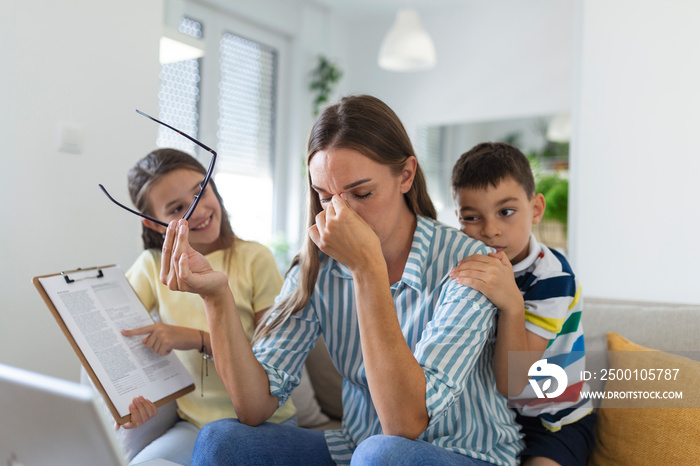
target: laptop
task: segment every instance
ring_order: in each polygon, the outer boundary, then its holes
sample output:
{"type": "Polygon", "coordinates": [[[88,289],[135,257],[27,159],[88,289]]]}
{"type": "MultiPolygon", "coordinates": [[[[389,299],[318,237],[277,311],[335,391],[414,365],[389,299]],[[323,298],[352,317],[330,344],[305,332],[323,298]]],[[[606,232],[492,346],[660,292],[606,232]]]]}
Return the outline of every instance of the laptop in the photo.
{"type": "MultiPolygon", "coordinates": [[[[87,386],[13,367],[0,363],[0,464],[11,466],[69,465],[76,466],[125,466],[127,463],[114,435],[113,422],[98,403],[97,394],[87,386]]],[[[166,460],[159,459],[140,463],[145,466],[163,466],[176,464],[166,460]]]]}

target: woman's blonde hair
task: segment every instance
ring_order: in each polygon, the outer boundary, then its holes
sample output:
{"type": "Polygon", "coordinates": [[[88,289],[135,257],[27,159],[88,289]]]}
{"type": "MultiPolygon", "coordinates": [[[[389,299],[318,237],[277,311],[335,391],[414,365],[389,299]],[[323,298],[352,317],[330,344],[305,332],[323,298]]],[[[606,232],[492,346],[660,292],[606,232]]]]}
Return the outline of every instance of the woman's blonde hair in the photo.
{"type": "MultiPolygon", "coordinates": [[[[344,97],[336,104],[326,108],[317,119],[311,131],[307,148],[307,168],[313,156],[319,151],[328,151],[342,148],[356,150],[376,162],[390,166],[396,177],[401,173],[407,160],[415,155],[410,139],[398,116],[380,99],[367,95],[344,97]]],[[[300,252],[296,255],[291,264],[290,269],[296,266],[300,268],[298,287],[288,295],[281,298],[269,312],[268,317],[257,330],[253,342],[271,333],[293,313],[298,311],[308,304],[313,293],[320,268],[320,251],[307,235],[300,252]]],[[[411,189],[403,195],[407,205],[414,214],[435,219],[437,214],[428,194],[426,184],[421,168],[418,164],[411,189]]],[[[308,212],[307,227],[314,226],[315,218],[323,209],[317,194],[311,187],[311,179],[308,174],[308,212]]]]}

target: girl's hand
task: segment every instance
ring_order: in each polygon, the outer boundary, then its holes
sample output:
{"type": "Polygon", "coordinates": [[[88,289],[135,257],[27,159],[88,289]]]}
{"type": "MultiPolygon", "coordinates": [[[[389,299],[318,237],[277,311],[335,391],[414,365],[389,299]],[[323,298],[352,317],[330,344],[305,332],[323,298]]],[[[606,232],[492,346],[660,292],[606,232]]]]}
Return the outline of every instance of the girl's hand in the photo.
{"type": "Polygon", "coordinates": [[[123,336],[148,335],[141,341],[144,345],[160,355],[168,355],[173,349],[178,350],[198,349],[201,345],[201,337],[198,330],[190,328],[170,325],[162,323],[157,323],[139,328],[121,331],[123,336]]]}
{"type": "Polygon", "coordinates": [[[196,293],[203,297],[213,295],[228,287],[228,279],[224,273],[213,270],[206,258],[190,246],[188,239],[189,234],[188,221],[181,219],[171,222],[167,229],[163,245],[160,280],[172,290],[196,293]]]}
{"type": "Polygon", "coordinates": [[[316,216],[316,224],[309,228],[308,233],[312,241],[318,246],[321,251],[347,266],[353,272],[361,269],[366,264],[368,260],[382,256],[381,246],[378,237],[365,221],[353,210],[347,202],[338,195],[334,195],[326,208],[316,216]]]}
{"type": "Polygon", "coordinates": [[[506,255],[502,252],[497,253],[490,253],[486,256],[479,254],[475,254],[459,261],[457,265],[450,273],[450,277],[463,285],[468,286],[484,294],[496,307],[505,312],[524,312],[524,300],[515,280],[512,266],[506,255]]]}
{"type": "Polygon", "coordinates": [[[132,429],[140,426],[155,416],[158,411],[156,405],[143,397],[138,397],[133,399],[132,403],[130,404],[129,409],[131,416],[131,420],[123,425],[115,424],[115,430],[117,430],[121,427],[128,429],[132,429]]]}

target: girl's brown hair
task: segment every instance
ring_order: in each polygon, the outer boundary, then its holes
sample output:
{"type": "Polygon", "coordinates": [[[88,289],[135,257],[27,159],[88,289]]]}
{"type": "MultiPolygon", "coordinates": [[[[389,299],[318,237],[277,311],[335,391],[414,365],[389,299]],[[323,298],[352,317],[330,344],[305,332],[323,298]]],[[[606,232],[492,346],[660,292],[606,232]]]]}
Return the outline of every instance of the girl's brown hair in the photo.
{"type": "MultiPolygon", "coordinates": [[[[128,188],[132,202],[137,209],[146,215],[153,216],[152,206],[148,202],[149,192],[154,183],[164,175],[176,169],[188,169],[206,175],[206,170],[197,159],[186,153],[176,149],[165,148],[155,150],[138,161],[128,172],[128,188]]],[[[219,236],[222,240],[222,244],[226,247],[232,246],[235,236],[229,221],[228,215],[224,207],[223,201],[217,189],[213,179],[211,179],[206,189],[212,189],[221,207],[221,223],[219,236]]],[[[163,234],[142,225],[142,237],[144,249],[161,249],[163,245],[163,234]]]]}
{"type": "MultiPolygon", "coordinates": [[[[311,131],[307,148],[307,168],[313,156],[320,150],[328,151],[341,148],[356,150],[376,162],[390,166],[396,177],[401,173],[407,160],[415,155],[410,139],[398,116],[383,102],[376,97],[365,95],[345,97],[336,104],[326,108],[316,121],[311,131]]],[[[301,250],[292,261],[290,268],[298,265],[300,269],[300,281],[298,287],[291,293],[280,300],[271,311],[268,319],[257,329],[254,342],[270,333],[289,317],[293,313],[299,311],[309,302],[314,290],[320,267],[319,250],[307,235],[301,250]]],[[[411,188],[404,196],[406,204],[414,214],[436,219],[436,211],[427,191],[426,181],[418,164],[411,188]]],[[[313,226],[316,216],[323,209],[317,194],[311,187],[311,179],[308,175],[308,210],[307,227],[313,226]]]]}

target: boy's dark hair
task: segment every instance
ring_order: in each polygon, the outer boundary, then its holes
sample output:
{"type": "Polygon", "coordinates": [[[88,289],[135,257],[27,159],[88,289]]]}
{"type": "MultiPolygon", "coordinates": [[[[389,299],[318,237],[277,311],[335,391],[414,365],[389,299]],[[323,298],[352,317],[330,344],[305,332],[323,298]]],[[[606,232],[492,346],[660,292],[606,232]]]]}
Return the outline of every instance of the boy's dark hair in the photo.
{"type": "Polygon", "coordinates": [[[530,200],[535,194],[535,183],[529,161],[520,150],[508,144],[500,142],[496,143],[488,142],[479,144],[460,156],[453,169],[452,176],[452,194],[455,199],[459,190],[464,188],[473,189],[485,189],[490,185],[496,187],[503,179],[512,178],[523,188],[530,200]]]}

